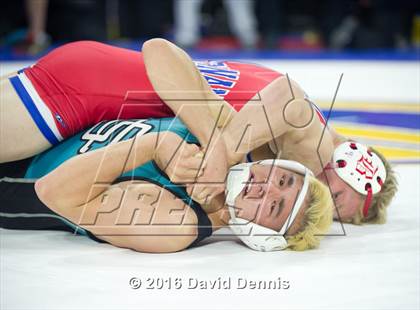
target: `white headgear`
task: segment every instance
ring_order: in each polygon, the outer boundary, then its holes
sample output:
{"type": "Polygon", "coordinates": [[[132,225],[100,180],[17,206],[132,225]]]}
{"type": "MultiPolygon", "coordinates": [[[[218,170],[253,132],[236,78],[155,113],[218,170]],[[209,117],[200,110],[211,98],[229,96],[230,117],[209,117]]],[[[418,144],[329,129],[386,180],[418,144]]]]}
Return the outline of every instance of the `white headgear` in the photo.
{"type": "Polygon", "coordinates": [[[358,192],[367,196],[363,210],[364,216],[367,216],[372,197],[372,195],[378,193],[381,189],[386,177],[386,170],[383,162],[377,155],[369,150],[365,145],[354,142],[344,142],[335,149],[333,156],[333,163],[337,164],[335,170],[338,176],[358,192]]]}
{"type": "Polygon", "coordinates": [[[303,204],[309,185],[309,177],[314,175],[311,171],[300,163],[293,161],[275,159],[277,160],[265,160],[253,163],[244,163],[233,166],[230,170],[227,178],[226,195],[226,202],[229,208],[230,218],[229,225],[231,230],[250,248],[259,251],[271,251],[282,250],[286,248],[288,244],[284,236],[287,230],[293,222],[303,204]],[[276,231],[262,226],[245,219],[236,217],[234,205],[237,197],[248,183],[250,172],[250,167],[255,163],[263,165],[269,165],[276,166],[290,170],[305,176],[303,185],[293,208],[283,226],[279,231],[276,231]]]}

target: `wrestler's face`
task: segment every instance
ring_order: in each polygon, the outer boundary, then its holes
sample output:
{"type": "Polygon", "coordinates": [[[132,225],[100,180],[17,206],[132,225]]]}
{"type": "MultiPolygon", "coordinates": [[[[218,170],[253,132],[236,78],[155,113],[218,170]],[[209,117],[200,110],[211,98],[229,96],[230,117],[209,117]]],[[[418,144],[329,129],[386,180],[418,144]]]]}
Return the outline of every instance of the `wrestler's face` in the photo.
{"type": "MultiPolygon", "coordinates": [[[[287,219],[293,207],[302,187],[304,178],[302,175],[280,167],[268,165],[255,164],[251,166],[249,179],[247,184],[235,200],[236,216],[245,219],[274,230],[279,231],[287,219]]],[[[293,234],[293,231],[300,228],[296,221],[288,231],[289,234],[293,234]]],[[[301,210],[305,208],[306,201],[305,200],[301,210]]]]}
{"type": "Polygon", "coordinates": [[[330,187],[336,208],[334,208],[334,220],[340,220],[344,222],[351,222],[353,218],[360,209],[363,202],[363,196],[357,192],[349,185],[345,182],[334,171],[328,179],[330,187]]]}

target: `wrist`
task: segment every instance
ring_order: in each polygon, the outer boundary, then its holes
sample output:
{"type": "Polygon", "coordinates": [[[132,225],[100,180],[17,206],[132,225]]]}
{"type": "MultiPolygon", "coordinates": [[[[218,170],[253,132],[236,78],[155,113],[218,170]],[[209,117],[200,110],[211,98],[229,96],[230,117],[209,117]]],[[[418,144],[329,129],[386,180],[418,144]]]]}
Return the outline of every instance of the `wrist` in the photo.
{"type": "Polygon", "coordinates": [[[225,138],[225,134],[224,134],[222,129],[215,127],[214,128],[215,124],[211,124],[213,130],[207,130],[206,128],[211,127],[208,125],[204,124],[201,129],[197,134],[193,133],[197,138],[202,146],[202,148],[206,148],[208,146],[218,146],[223,144],[223,146],[226,150],[225,138]]]}
{"type": "Polygon", "coordinates": [[[152,160],[154,160],[159,167],[163,170],[166,165],[166,157],[172,157],[176,152],[178,147],[182,142],[180,137],[176,134],[169,131],[163,132],[165,133],[156,134],[153,147],[152,160]]]}
{"type": "Polygon", "coordinates": [[[223,132],[224,143],[225,141],[226,153],[227,160],[229,167],[230,167],[237,164],[241,162],[246,155],[246,154],[238,151],[237,144],[232,138],[232,134],[231,136],[230,131],[227,130],[223,132]]]}
{"type": "Polygon", "coordinates": [[[202,151],[210,156],[214,154],[219,154],[219,156],[223,156],[226,162],[227,158],[227,149],[226,144],[223,138],[219,137],[212,140],[207,144],[202,145],[201,148],[202,151]]]}

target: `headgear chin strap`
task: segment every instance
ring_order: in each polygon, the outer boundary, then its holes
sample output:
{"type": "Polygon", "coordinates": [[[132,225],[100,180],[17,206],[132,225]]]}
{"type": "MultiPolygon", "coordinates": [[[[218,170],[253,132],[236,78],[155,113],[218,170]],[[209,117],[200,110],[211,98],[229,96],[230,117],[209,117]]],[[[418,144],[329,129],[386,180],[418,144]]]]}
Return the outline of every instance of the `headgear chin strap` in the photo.
{"type": "Polygon", "coordinates": [[[309,177],[314,176],[310,170],[301,164],[293,161],[275,159],[277,160],[265,160],[253,163],[244,163],[233,166],[230,170],[227,178],[226,195],[226,202],[229,208],[230,218],[229,225],[231,230],[250,248],[259,251],[273,251],[287,249],[288,243],[284,235],[295,219],[302,205],[309,187],[309,177]],[[282,228],[278,231],[267,228],[242,218],[236,217],[234,204],[237,197],[248,183],[251,165],[256,164],[276,166],[304,175],[304,180],[303,185],[294,206],[282,228]]]}
{"type": "Polygon", "coordinates": [[[368,215],[368,211],[374,194],[379,193],[386,178],[386,170],[383,162],[377,155],[369,150],[365,145],[354,142],[344,142],[335,149],[333,157],[333,164],[337,165],[335,169],[337,175],[359,193],[366,196],[363,211],[364,218],[368,215]]]}

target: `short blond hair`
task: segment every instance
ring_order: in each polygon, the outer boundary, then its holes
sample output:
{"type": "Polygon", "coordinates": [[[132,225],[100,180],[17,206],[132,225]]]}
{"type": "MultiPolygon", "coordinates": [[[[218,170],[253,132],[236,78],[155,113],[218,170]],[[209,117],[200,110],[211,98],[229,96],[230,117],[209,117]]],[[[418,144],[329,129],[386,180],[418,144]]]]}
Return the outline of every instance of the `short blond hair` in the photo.
{"type": "Polygon", "coordinates": [[[394,197],[397,191],[398,187],[398,182],[396,178],[395,172],[390,164],[383,155],[373,148],[369,146],[369,149],[379,157],[383,163],[385,167],[386,171],[386,179],[382,186],[381,191],[374,195],[367,216],[363,218],[362,213],[363,203],[360,207],[358,212],[356,213],[351,222],[354,224],[359,225],[364,223],[381,224],[385,224],[387,217],[387,209],[394,197]]]}
{"type": "Polygon", "coordinates": [[[303,229],[291,236],[286,236],[288,244],[288,249],[297,251],[301,251],[318,247],[321,239],[328,231],[332,223],[333,215],[333,203],[330,192],[327,187],[314,177],[310,177],[308,192],[309,194],[309,202],[308,206],[304,212],[303,225],[303,229]]]}

